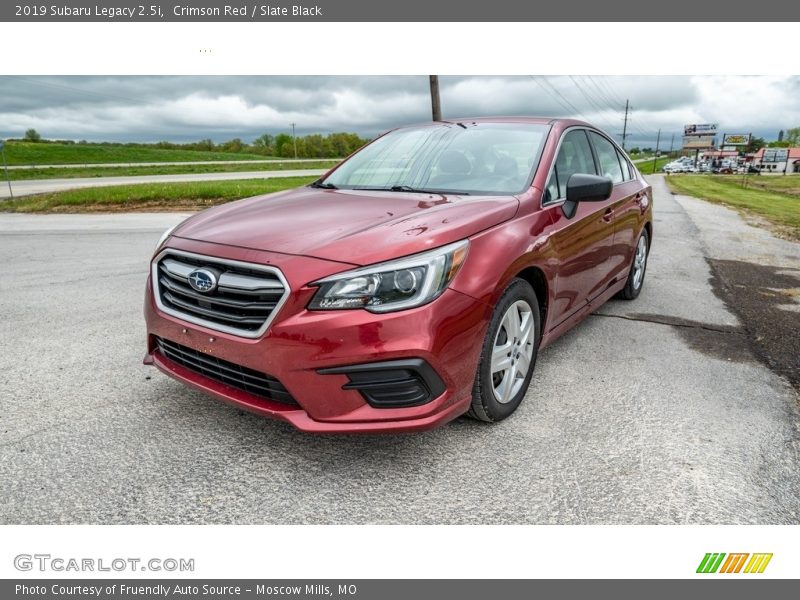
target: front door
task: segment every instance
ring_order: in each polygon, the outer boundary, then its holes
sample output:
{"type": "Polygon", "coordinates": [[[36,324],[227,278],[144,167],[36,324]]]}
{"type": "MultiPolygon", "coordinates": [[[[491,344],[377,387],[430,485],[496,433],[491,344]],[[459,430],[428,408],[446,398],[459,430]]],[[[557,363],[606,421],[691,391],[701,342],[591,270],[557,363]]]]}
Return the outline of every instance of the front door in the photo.
{"type": "Polygon", "coordinates": [[[597,174],[594,158],[585,129],[573,129],[564,134],[544,195],[545,208],[549,202],[554,233],[551,239],[556,256],[557,268],[554,303],[552,307],[552,322],[555,327],[584,307],[590,300],[606,288],[610,269],[610,256],[613,240],[613,212],[610,207],[612,201],[579,203],[575,216],[568,219],[560,208],[566,195],[566,187],[570,176],[577,173],[597,174]]]}

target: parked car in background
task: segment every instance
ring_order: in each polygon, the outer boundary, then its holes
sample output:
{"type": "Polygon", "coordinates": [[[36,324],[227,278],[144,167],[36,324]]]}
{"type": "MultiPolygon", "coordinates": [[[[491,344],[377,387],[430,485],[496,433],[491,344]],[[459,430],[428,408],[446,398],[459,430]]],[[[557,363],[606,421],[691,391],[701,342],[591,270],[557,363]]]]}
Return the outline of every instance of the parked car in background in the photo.
{"type": "Polygon", "coordinates": [[[591,125],[576,120],[536,118],[484,118],[429,123],[396,129],[376,139],[312,184],[293,190],[237,201],[200,212],[164,234],[152,256],[144,306],[147,329],[146,361],[174,378],[238,406],[312,432],[369,432],[422,430],[437,426],[464,414],[489,423],[510,417],[526,395],[539,352],[613,296],[634,300],[642,290],[653,231],[652,189],[613,138],[591,125]]]}
{"type": "Polygon", "coordinates": [[[685,165],[681,162],[674,161],[667,164],[662,167],[662,171],[666,173],[681,173],[685,172],[685,165]]]}
{"type": "Polygon", "coordinates": [[[666,173],[685,173],[696,172],[697,169],[694,166],[693,162],[688,161],[680,159],[667,164],[663,168],[662,166],[662,171],[666,173]]]}

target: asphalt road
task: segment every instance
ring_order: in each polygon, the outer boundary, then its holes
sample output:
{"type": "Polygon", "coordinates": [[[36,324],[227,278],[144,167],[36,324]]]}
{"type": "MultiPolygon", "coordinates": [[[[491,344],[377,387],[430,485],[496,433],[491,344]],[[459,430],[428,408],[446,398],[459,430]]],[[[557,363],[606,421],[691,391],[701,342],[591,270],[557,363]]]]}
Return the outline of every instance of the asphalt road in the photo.
{"type": "MultiPolygon", "coordinates": [[[[291,170],[232,172],[134,176],[120,176],[54,179],[28,180],[12,181],[11,185],[14,197],[61,191],[69,189],[80,188],[151,183],[162,183],[208,181],[250,179],[265,179],[279,177],[295,177],[316,176],[325,173],[327,169],[299,169],[291,170]]],[[[0,198],[7,198],[11,195],[5,182],[0,181],[0,198]]]]}
{"type": "MultiPolygon", "coordinates": [[[[141,364],[145,340],[141,311],[148,258],[161,230],[181,218],[171,215],[0,215],[0,308],[3,351],[0,357],[0,523],[515,523],[588,524],[719,523],[800,524],[800,417],[797,392],[751,348],[748,330],[712,287],[714,275],[707,259],[770,263],[793,278],[800,263],[800,248],[752,228],[727,209],[669,195],[655,176],[655,239],[643,294],[634,302],[613,301],[542,353],[528,397],[513,418],[493,426],[462,419],[432,432],[389,436],[315,437],[238,410],[185,387],[141,364]]],[[[786,295],[786,311],[796,310],[797,296],[786,295]]]]}

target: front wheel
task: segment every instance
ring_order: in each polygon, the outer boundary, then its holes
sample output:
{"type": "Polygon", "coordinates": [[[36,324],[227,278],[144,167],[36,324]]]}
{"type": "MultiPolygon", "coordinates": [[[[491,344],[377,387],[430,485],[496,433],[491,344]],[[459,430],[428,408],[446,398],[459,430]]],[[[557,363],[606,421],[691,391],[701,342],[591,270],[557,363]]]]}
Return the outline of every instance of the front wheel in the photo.
{"type": "Polygon", "coordinates": [[[483,345],[472,396],[472,405],[467,415],[482,421],[493,422],[505,419],[517,409],[527,391],[534,369],[540,338],[540,320],[539,307],[536,295],[529,283],[521,279],[514,279],[505,290],[495,308],[483,345]]]}
{"type": "Polygon", "coordinates": [[[643,286],[647,263],[649,247],[649,237],[646,229],[644,229],[641,234],[637,242],[631,267],[625,287],[618,293],[618,297],[628,300],[634,300],[639,294],[643,286]]]}

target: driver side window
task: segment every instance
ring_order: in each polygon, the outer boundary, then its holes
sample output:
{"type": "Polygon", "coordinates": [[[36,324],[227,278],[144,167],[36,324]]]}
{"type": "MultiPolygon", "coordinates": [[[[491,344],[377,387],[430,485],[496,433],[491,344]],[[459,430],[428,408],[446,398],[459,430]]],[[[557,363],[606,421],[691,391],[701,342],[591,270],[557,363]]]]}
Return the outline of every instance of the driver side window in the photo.
{"type": "Polygon", "coordinates": [[[585,130],[579,129],[569,131],[563,138],[546,187],[544,198],[544,204],[565,198],[567,183],[571,175],[578,173],[591,174],[597,174],[593,156],[585,130]]]}

